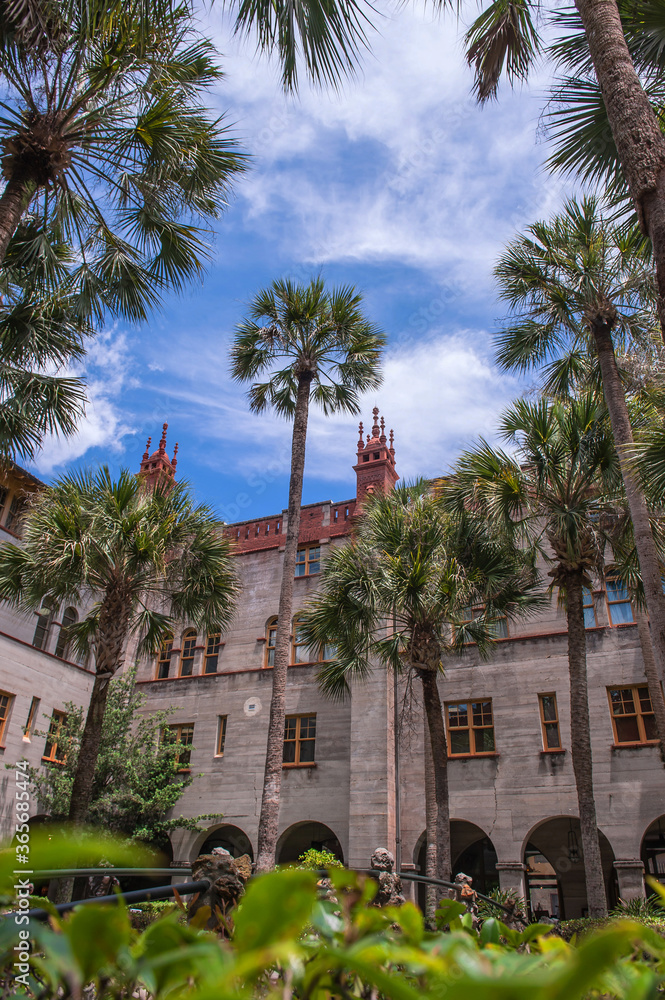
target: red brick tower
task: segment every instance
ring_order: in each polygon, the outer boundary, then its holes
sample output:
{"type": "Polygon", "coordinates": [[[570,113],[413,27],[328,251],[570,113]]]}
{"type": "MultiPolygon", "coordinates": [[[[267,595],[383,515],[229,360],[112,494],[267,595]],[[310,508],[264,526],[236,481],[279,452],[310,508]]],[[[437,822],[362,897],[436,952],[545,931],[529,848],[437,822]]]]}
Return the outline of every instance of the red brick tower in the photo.
{"type": "Polygon", "coordinates": [[[379,408],[373,408],[374,423],[371,436],[367,434],[367,440],[363,441],[363,422],[359,425],[358,458],[357,464],[353,467],[357,475],[357,504],[361,504],[368,493],[392,490],[399,478],[395,468],[394,432],[390,429],[389,446],[385,433],[385,422],[382,416],[379,424],[379,408]]]}
{"type": "Polygon", "coordinates": [[[150,454],[151,437],[149,437],[146,445],[146,449],[141,461],[139,476],[144,479],[147,486],[154,487],[158,481],[174,481],[177,463],[178,444],[175,445],[171,460],[166,452],[166,433],[169,425],[164,422],[162,436],[158,450],[150,454]]]}

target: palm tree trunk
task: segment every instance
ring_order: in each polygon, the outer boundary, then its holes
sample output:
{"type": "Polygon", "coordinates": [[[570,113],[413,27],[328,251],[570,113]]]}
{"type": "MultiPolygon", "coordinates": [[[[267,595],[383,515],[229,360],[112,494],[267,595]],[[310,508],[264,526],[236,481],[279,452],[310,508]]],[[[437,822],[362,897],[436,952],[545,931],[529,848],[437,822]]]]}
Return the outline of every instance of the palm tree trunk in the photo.
{"type": "Polygon", "coordinates": [[[92,794],[94,775],[98,757],[105,711],[109,687],[109,677],[96,675],[94,683],[77,761],[77,766],[72,789],[68,819],[72,823],[83,824],[86,818],[92,794]]]}
{"type": "Polygon", "coordinates": [[[571,573],[566,579],[571,717],[571,754],[576,783],[585,871],[585,877],[589,917],[607,916],[607,904],[600,850],[594,796],[586,663],[586,637],[583,604],[583,585],[581,577],[571,573]]]}
{"type": "Polygon", "coordinates": [[[285,697],[288,667],[290,661],[293,591],[300,521],[311,377],[308,373],[299,377],[293,428],[287,531],[284,553],[277,626],[268,736],[261,808],[259,821],[256,872],[268,871],[274,867],[277,841],[282,772],[285,719],[285,697]]]}
{"type": "Polygon", "coordinates": [[[641,609],[635,608],[635,615],[649,693],[654,711],[654,716],[657,735],[660,742],[660,751],[661,759],[665,765],[665,706],[659,674],[656,664],[648,617],[641,609]]]}
{"type": "MultiPolygon", "coordinates": [[[[442,706],[438,689],[437,670],[419,667],[418,672],[421,678],[423,693],[423,700],[427,721],[431,749],[436,801],[436,878],[450,881],[452,864],[451,859],[449,797],[447,763],[448,755],[442,706]]],[[[445,893],[437,886],[437,895],[440,899],[445,893]]]]}
{"type": "MultiPolygon", "coordinates": [[[[420,873],[435,879],[437,868],[436,821],[437,816],[436,799],[436,790],[433,759],[427,717],[425,712],[423,716],[424,728],[424,760],[426,835],[425,850],[425,871],[420,873]]],[[[437,896],[436,887],[425,884],[425,919],[429,929],[435,929],[435,916],[437,904],[437,896]]]]}
{"type": "Polygon", "coordinates": [[[29,201],[29,187],[25,180],[11,178],[7,183],[0,199],[0,266],[4,260],[10,240],[17,228],[29,201]]]}
{"type": "Polygon", "coordinates": [[[653,246],[659,293],[658,312],[665,338],[665,138],[636,72],[625,39],[616,0],[574,0],[583,23],[592,59],[619,157],[641,224],[650,237],[653,246]]]}
{"type": "Polygon", "coordinates": [[[665,599],[661,576],[661,570],[644,493],[638,478],[630,467],[627,451],[634,442],[624,389],[617,367],[610,327],[606,324],[595,323],[592,328],[601,369],[604,393],[618,455],[630,514],[649,618],[651,643],[655,660],[654,668],[657,681],[655,689],[648,683],[657,723],[661,757],[665,765],[665,729],[659,724],[659,715],[665,728],[665,704],[660,681],[665,680],[665,599]]]}

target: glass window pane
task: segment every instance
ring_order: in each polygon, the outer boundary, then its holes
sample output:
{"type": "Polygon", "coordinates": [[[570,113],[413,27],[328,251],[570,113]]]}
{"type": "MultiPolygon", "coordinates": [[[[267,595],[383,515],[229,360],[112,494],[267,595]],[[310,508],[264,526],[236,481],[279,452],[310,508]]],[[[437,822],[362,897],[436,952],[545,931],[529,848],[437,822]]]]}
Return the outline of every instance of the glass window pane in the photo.
{"type": "Polygon", "coordinates": [[[455,730],[450,733],[450,750],[451,754],[466,754],[470,753],[470,745],[469,730],[455,730]]]}
{"type": "Polygon", "coordinates": [[[493,728],[485,728],[478,730],[474,730],[475,748],[475,753],[482,753],[491,752],[495,751],[494,734],[493,728]]]}
{"type": "Polygon", "coordinates": [[[584,620],[585,628],[592,628],[596,627],[596,620],[595,613],[593,607],[584,607],[584,620]]]}
{"type": "Polygon", "coordinates": [[[468,713],[467,706],[464,702],[459,704],[449,706],[449,725],[452,727],[464,727],[468,725],[468,713]]]}
{"type": "Polygon", "coordinates": [[[484,702],[482,703],[473,703],[472,708],[473,724],[475,726],[492,725],[492,713],[491,702],[484,702]]]}
{"type": "Polygon", "coordinates": [[[646,739],[649,740],[655,740],[658,738],[656,729],[655,718],[653,714],[645,714],[643,717],[646,739]]]}
{"type": "Polygon", "coordinates": [[[639,742],[640,740],[637,718],[633,716],[627,716],[625,717],[619,717],[615,719],[618,743],[626,743],[639,742]]]}
{"type": "Polygon", "coordinates": [[[495,638],[508,638],[508,632],[506,618],[502,618],[489,624],[488,629],[489,633],[495,638]]]}
{"type": "Polygon", "coordinates": [[[643,713],[653,713],[653,708],[649,692],[647,687],[639,687],[637,693],[640,703],[640,708],[643,713]]]}
{"type": "Polygon", "coordinates": [[[611,699],[614,715],[634,714],[635,709],[632,692],[628,689],[616,690],[611,691],[611,699]]]}
{"type": "Polygon", "coordinates": [[[287,718],[285,721],[285,739],[294,740],[296,736],[297,718],[287,718]]]}
{"type": "Polygon", "coordinates": [[[546,723],[545,725],[546,743],[547,749],[555,749],[561,747],[558,723],[554,722],[555,723],[546,723]]]}
{"type": "Polygon", "coordinates": [[[296,745],[295,741],[284,742],[283,763],[295,763],[296,745]]]}
{"type": "Polygon", "coordinates": [[[541,701],[543,712],[543,717],[545,721],[556,721],[556,702],[554,696],[542,696],[541,701]]]}
{"type": "Polygon", "coordinates": [[[309,574],[315,574],[320,572],[320,561],[316,560],[314,561],[310,560],[309,565],[309,574]]]}
{"type": "Polygon", "coordinates": [[[304,562],[296,565],[295,570],[295,576],[298,577],[306,575],[306,566],[304,562]]]}
{"type": "Polygon", "coordinates": [[[609,608],[611,623],[615,625],[634,622],[634,617],[632,607],[629,602],[608,605],[609,608]]]}
{"type": "Polygon", "coordinates": [[[628,599],[628,593],[625,584],[620,580],[615,579],[611,580],[607,580],[606,583],[607,595],[608,601],[620,601],[628,599]]]}
{"type": "Polygon", "coordinates": [[[308,739],[301,742],[300,747],[300,763],[306,763],[313,762],[315,758],[315,739],[308,739]]]}

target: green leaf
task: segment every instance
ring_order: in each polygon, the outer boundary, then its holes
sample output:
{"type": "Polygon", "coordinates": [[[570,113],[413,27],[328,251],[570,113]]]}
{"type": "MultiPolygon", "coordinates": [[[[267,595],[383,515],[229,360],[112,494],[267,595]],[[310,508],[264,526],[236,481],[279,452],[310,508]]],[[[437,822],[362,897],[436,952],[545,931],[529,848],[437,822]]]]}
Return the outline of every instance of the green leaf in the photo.
{"type": "Polygon", "coordinates": [[[235,916],[235,927],[234,942],[238,951],[245,952],[261,948],[297,936],[310,918],[316,901],[316,874],[303,870],[282,870],[268,873],[260,876],[251,882],[235,916]]]}
{"type": "Polygon", "coordinates": [[[87,983],[97,979],[105,968],[118,962],[120,952],[128,945],[132,933],[125,907],[120,905],[89,905],[75,910],[72,916],[65,922],[64,931],[69,940],[72,953],[80,969],[82,982],[87,983]]]}
{"type": "Polygon", "coordinates": [[[480,933],[480,940],[483,945],[490,944],[488,943],[498,944],[500,940],[500,930],[499,923],[496,918],[489,918],[484,921],[480,933]]]}

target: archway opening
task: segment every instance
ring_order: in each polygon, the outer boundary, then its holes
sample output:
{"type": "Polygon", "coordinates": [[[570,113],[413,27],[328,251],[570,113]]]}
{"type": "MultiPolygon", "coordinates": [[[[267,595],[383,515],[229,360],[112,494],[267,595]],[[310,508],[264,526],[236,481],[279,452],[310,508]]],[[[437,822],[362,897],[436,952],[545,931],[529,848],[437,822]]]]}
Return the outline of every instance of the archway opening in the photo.
{"type": "Polygon", "coordinates": [[[303,853],[312,848],[331,852],[339,860],[343,863],[344,859],[341,845],[335,833],[326,825],[318,822],[304,821],[293,825],[286,830],[279,839],[277,850],[277,864],[286,864],[295,862],[303,853]]]}
{"type": "Polygon", "coordinates": [[[640,855],[644,866],[645,874],[652,876],[661,882],[665,882],[665,815],[657,818],[647,829],[642,840],[640,855]]]}
{"type": "MultiPolygon", "coordinates": [[[[497,854],[490,838],[486,836],[483,830],[471,822],[460,820],[451,820],[451,842],[452,878],[462,872],[472,877],[474,889],[485,894],[499,886],[499,879],[496,867],[497,854]]],[[[426,874],[426,837],[424,833],[419,841],[415,861],[421,874],[426,874]]],[[[425,885],[419,882],[417,894],[419,907],[424,910],[425,904],[425,885]]]]}
{"type": "MultiPolygon", "coordinates": [[[[576,817],[558,817],[543,821],[530,834],[524,850],[524,862],[526,866],[527,900],[532,916],[539,918],[572,919],[586,916],[588,912],[580,824],[576,817]]],[[[616,873],[613,866],[614,853],[605,835],[599,830],[599,838],[604,879],[609,907],[615,906],[617,899],[616,873]]]]}
{"type": "Polygon", "coordinates": [[[222,848],[226,850],[235,858],[247,854],[253,861],[253,851],[251,843],[247,835],[238,827],[228,824],[216,828],[208,833],[207,837],[203,842],[197,852],[197,856],[211,853],[214,848],[222,848]]]}

